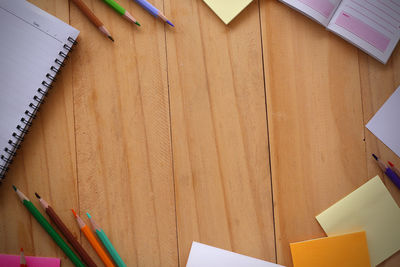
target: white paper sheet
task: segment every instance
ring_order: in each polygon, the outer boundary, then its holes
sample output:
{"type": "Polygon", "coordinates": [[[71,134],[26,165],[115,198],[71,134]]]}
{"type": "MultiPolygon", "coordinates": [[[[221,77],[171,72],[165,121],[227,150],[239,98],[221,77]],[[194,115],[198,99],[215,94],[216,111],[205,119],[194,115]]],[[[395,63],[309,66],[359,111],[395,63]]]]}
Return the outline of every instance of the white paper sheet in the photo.
{"type": "Polygon", "coordinates": [[[186,267],[246,267],[282,267],[282,265],[279,265],[265,261],[221,249],[210,246],[197,242],[193,242],[192,245],[191,250],[188,261],[186,267]]]}
{"type": "Polygon", "coordinates": [[[400,157],[400,86],[379,110],[369,122],[366,126],[369,130],[387,146],[395,153],[400,157]]]}

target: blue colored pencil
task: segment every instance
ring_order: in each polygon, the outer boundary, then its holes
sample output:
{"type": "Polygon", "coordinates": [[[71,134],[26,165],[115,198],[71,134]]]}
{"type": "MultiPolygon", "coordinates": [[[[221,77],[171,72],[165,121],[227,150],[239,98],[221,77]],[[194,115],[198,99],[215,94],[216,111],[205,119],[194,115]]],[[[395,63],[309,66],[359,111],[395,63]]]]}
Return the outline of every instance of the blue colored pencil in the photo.
{"type": "Polygon", "coordinates": [[[160,18],[165,22],[169,24],[170,26],[174,27],[173,23],[169,20],[167,18],[164,14],[150,3],[148,1],[144,0],[134,0],[151,14],[155,17],[159,17],[160,18]]]}

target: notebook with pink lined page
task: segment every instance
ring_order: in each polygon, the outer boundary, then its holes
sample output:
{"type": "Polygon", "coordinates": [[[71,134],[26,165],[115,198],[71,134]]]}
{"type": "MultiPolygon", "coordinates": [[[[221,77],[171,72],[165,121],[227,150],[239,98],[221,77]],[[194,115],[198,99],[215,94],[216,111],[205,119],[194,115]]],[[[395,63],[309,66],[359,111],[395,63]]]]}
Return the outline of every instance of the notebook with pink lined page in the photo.
{"type": "Polygon", "coordinates": [[[400,37],[400,0],[280,0],[323,25],[328,29],[359,48],[382,63],[386,64],[398,42],[400,37]]]}

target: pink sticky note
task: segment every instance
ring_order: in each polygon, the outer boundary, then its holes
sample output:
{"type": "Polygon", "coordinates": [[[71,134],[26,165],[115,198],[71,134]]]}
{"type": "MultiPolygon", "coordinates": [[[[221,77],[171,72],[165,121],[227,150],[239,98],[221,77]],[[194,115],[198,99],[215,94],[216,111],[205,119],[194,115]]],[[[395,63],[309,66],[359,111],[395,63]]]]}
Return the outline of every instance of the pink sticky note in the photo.
{"type": "MultiPolygon", "coordinates": [[[[28,267],[60,267],[60,260],[61,259],[57,258],[37,257],[25,256],[26,262],[28,267]]],[[[10,255],[0,254],[0,267],[19,267],[20,265],[20,255],[10,255]]]]}

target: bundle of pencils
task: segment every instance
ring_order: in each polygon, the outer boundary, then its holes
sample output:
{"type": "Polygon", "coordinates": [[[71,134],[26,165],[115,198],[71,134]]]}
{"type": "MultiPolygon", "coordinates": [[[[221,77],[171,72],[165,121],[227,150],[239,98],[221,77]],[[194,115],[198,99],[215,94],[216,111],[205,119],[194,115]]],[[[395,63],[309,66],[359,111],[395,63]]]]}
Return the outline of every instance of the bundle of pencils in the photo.
{"type": "MultiPolygon", "coordinates": [[[[13,184],[13,188],[24,205],[34,217],[53,239],[56,243],[72,261],[75,266],[82,267],[86,266],[93,267],[97,266],[95,263],[84,249],[79,243],[71,232],[49,204],[37,193],[35,194],[46,213],[59,230],[75,250],[81,258],[81,260],[55,230],[43,215],[39,212],[31,201],[18,189],[13,184]]],[[[108,255],[89,228],[84,222],[80,216],[72,209],[72,211],[76,219],[80,229],[83,233],[100,258],[107,267],[116,267],[108,255]]],[[[126,265],[121,258],[105,233],[88,213],[86,213],[91,223],[93,230],[97,235],[112,258],[118,267],[126,267],[126,265]]],[[[23,267],[27,267],[23,251],[21,247],[20,266],[23,267]]]]}
{"type": "Polygon", "coordinates": [[[23,204],[38,222],[42,226],[55,242],[63,251],[70,259],[74,264],[76,266],[81,267],[85,267],[85,265],[61,237],[50,224],[45,217],[41,214],[30,200],[19,190],[13,185],[13,189],[17,194],[23,204]]]}
{"type": "Polygon", "coordinates": [[[43,199],[42,199],[38,193],[34,193],[39,200],[40,204],[43,208],[49,217],[57,227],[71,245],[79,255],[86,265],[90,267],[95,267],[97,266],[85,250],[76,239],[69,229],[66,226],[56,213],[52,207],[43,199]]]}
{"type": "MultiPolygon", "coordinates": [[[[101,21],[82,0],[71,0],[94,25],[107,37],[114,42],[114,39],[108,29],[104,25],[101,21]]],[[[174,25],[162,12],[146,0],[134,0],[153,16],[159,18],[166,23],[173,27],[174,25]]],[[[141,27],[141,25],[128,11],[114,0],[103,0],[105,3],[120,15],[129,21],[141,27]]]]}
{"type": "Polygon", "coordinates": [[[72,211],[82,232],[85,236],[91,245],[103,262],[107,267],[115,267],[111,260],[98,241],[89,228],[84,222],[78,214],[72,209],[72,211]]]}

